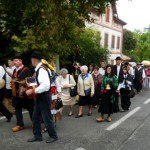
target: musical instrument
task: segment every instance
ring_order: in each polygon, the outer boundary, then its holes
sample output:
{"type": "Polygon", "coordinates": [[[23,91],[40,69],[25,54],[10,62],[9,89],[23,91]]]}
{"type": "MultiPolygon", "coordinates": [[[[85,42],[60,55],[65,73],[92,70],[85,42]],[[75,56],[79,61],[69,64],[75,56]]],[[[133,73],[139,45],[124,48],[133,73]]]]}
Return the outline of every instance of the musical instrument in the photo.
{"type": "Polygon", "coordinates": [[[24,80],[20,80],[15,78],[11,80],[12,95],[13,96],[23,98],[25,98],[26,94],[25,96],[24,88],[26,88],[26,81],[24,80]]]}
{"type": "Polygon", "coordinates": [[[110,85],[111,84],[106,84],[106,90],[111,90],[110,85]]]}
{"type": "MultiPolygon", "coordinates": [[[[34,89],[37,85],[36,80],[35,82],[35,78],[30,77],[26,77],[28,78],[25,78],[25,80],[15,79],[15,78],[11,80],[12,94],[12,96],[19,97],[19,98],[23,98],[27,97],[27,96],[25,92],[26,90],[30,89],[34,89]]],[[[33,95],[28,96],[29,99],[35,99],[35,97],[36,97],[34,93],[31,94],[33,95]]]]}

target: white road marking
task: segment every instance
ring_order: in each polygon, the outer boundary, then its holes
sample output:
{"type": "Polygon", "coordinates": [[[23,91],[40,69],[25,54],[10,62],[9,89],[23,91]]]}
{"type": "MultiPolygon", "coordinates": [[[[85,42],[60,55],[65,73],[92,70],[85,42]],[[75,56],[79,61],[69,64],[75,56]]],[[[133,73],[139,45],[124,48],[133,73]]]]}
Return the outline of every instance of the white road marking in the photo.
{"type": "Polygon", "coordinates": [[[108,127],[105,129],[108,131],[110,131],[114,129],[121,124],[130,117],[137,112],[137,111],[141,109],[141,107],[137,107],[131,111],[123,117],[108,127]]]}
{"type": "MultiPolygon", "coordinates": [[[[6,117],[0,117],[0,120],[6,119],[6,117]]],[[[23,111],[23,114],[27,113],[29,111],[23,111]]]]}
{"type": "Polygon", "coordinates": [[[144,104],[148,104],[150,101],[150,99],[149,99],[145,101],[144,104]]]}

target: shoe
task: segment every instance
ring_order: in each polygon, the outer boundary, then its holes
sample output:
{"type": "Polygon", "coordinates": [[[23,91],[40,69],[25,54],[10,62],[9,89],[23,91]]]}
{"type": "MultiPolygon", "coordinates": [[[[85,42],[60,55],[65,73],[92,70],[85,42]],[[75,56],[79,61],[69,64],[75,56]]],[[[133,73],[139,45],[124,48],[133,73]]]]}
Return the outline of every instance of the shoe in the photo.
{"type": "Polygon", "coordinates": [[[125,110],[123,109],[121,110],[119,111],[121,112],[125,112],[125,110]]]}
{"type": "Polygon", "coordinates": [[[81,114],[82,115],[78,115],[74,118],[79,118],[84,116],[81,114]]]}
{"type": "Polygon", "coordinates": [[[11,122],[11,118],[13,117],[9,118],[8,118],[6,122],[9,122],[7,123],[11,122]]]}
{"type": "Polygon", "coordinates": [[[109,122],[113,121],[112,120],[111,117],[108,117],[107,120],[109,122]]]}
{"type": "Polygon", "coordinates": [[[27,142],[33,142],[42,141],[42,138],[39,138],[33,137],[29,139],[28,138],[27,142]]]}
{"type": "Polygon", "coordinates": [[[99,122],[103,122],[104,120],[104,118],[100,117],[96,118],[96,121],[99,122]]]}
{"type": "Polygon", "coordinates": [[[50,138],[50,139],[46,141],[46,143],[50,143],[54,142],[58,140],[58,138],[50,138]]]}
{"type": "Polygon", "coordinates": [[[10,118],[9,119],[8,117],[6,122],[11,122],[11,118],[14,116],[12,114],[10,118]]]}
{"type": "Polygon", "coordinates": [[[72,114],[68,114],[69,117],[74,115],[73,114],[72,112],[72,114]]]}
{"type": "Polygon", "coordinates": [[[93,114],[91,113],[86,114],[89,116],[90,116],[93,114]]]}
{"type": "Polygon", "coordinates": [[[24,127],[22,126],[17,125],[16,127],[12,128],[13,133],[14,132],[17,132],[24,129],[24,127]]]}

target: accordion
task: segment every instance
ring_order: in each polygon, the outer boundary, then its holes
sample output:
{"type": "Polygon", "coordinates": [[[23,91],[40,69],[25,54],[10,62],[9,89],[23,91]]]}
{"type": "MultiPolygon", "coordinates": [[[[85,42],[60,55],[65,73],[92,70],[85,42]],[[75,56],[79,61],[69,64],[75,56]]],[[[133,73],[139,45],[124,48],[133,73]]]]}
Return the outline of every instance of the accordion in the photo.
{"type": "Polygon", "coordinates": [[[11,80],[12,95],[13,96],[23,98],[27,97],[26,96],[26,95],[23,89],[26,88],[26,80],[15,79],[15,78],[11,80]]]}
{"type": "MultiPolygon", "coordinates": [[[[12,96],[22,98],[28,97],[27,96],[25,92],[26,90],[35,88],[37,85],[35,78],[30,77],[26,77],[28,78],[25,78],[25,80],[16,79],[12,79],[11,81],[12,95],[12,96]]],[[[32,99],[34,98],[34,95],[32,95],[27,98],[32,99]]]]}

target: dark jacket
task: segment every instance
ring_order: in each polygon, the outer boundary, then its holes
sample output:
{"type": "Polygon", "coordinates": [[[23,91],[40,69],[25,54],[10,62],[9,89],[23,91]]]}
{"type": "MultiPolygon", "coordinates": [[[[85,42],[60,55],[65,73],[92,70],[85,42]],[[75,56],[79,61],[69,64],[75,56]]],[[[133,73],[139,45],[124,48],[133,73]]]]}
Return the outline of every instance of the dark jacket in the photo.
{"type": "Polygon", "coordinates": [[[140,68],[139,71],[136,67],[135,70],[135,80],[139,80],[138,81],[142,80],[143,76],[142,78],[143,73],[143,69],[145,68],[140,68]]]}
{"type": "MultiPolygon", "coordinates": [[[[121,65],[118,78],[118,82],[121,83],[121,78],[123,74],[123,69],[122,71],[123,64],[121,64],[121,65]]],[[[117,65],[114,65],[114,73],[117,77],[117,65]]]]}

